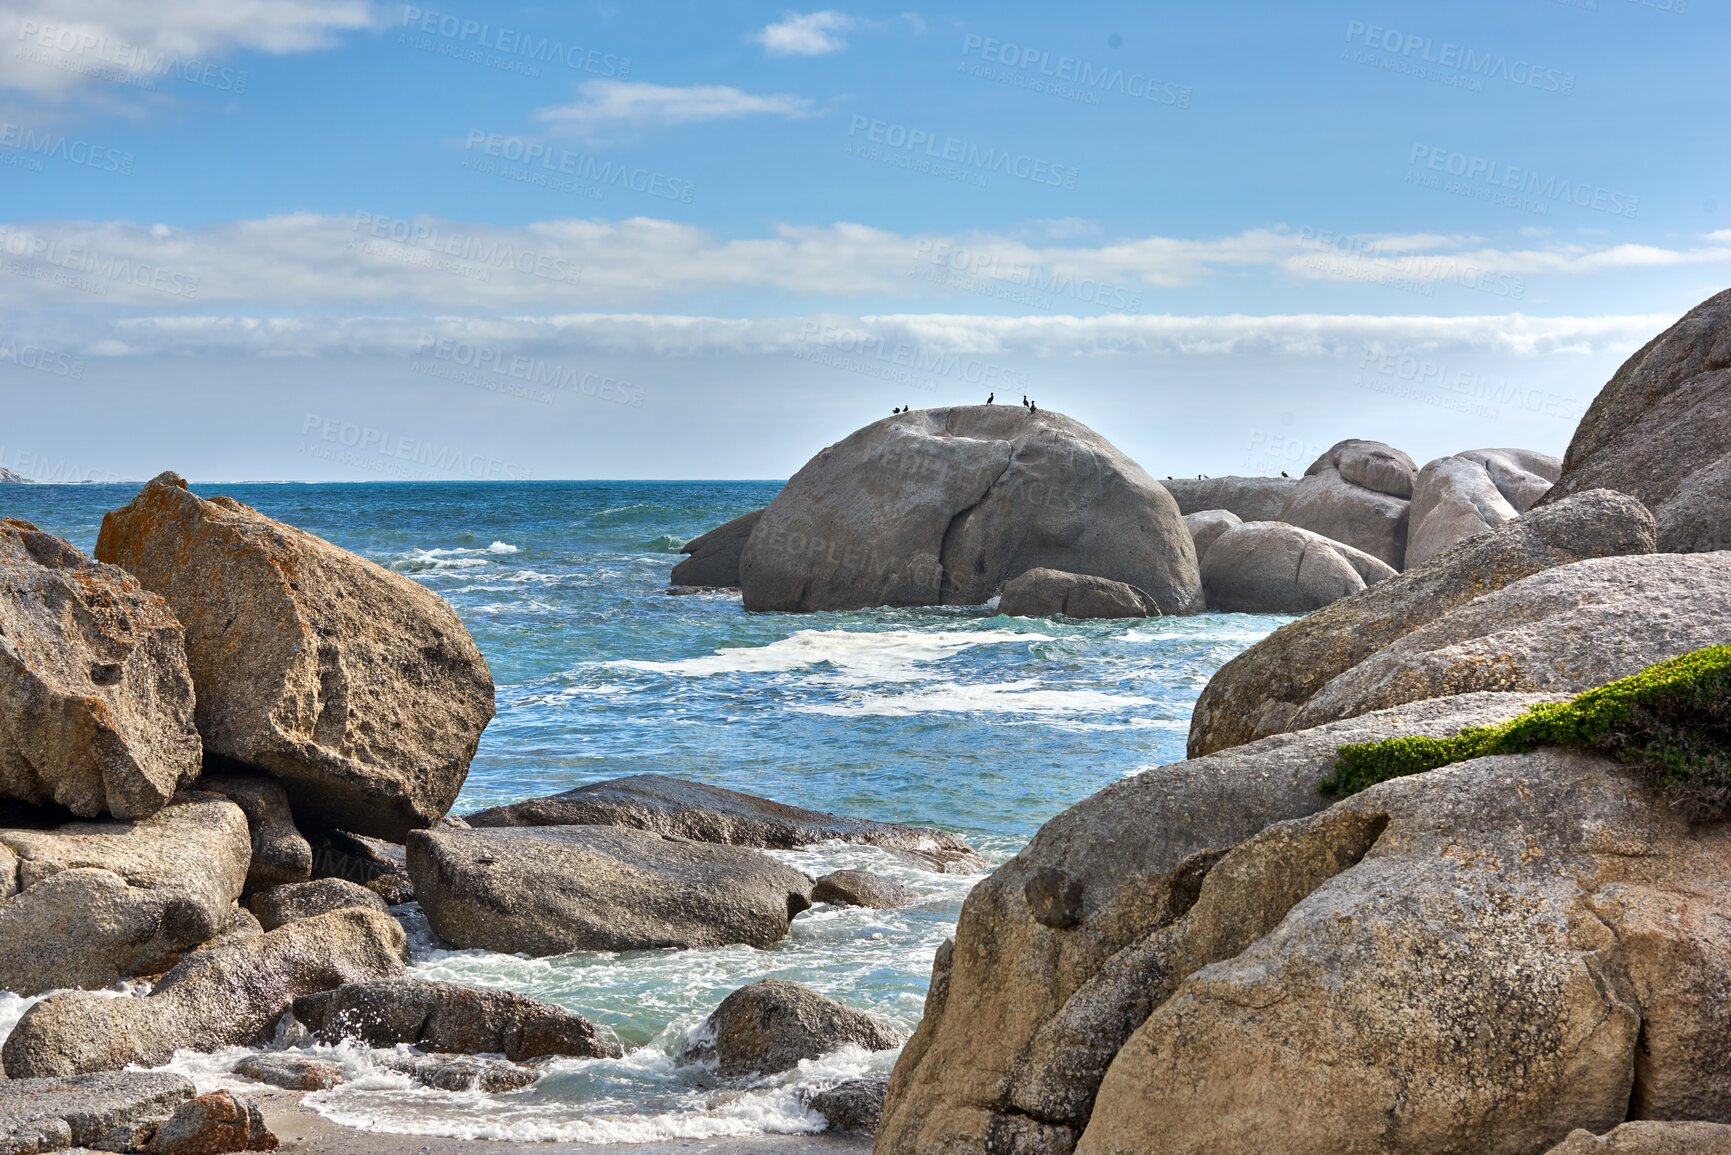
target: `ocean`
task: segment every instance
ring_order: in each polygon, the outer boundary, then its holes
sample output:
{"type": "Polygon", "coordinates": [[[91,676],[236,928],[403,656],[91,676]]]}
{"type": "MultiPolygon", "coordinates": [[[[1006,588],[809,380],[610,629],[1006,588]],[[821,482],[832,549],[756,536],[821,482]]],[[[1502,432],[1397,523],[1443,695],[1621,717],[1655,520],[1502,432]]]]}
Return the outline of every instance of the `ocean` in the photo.
{"type": "MultiPolygon", "coordinates": [[[[1222,614],[1096,623],[1007,619],[982,606],[748,615],[735,594],[666,595],[669,572],[684,541],[771,500],[781,482],[555,482],[194,485],[195,493],[228,495],[421,582],[451,602],[487,658],[497,685],[498,715],[483,736],[456,814],[644,771],[675,775],[820,810],[957,831],[994,863],[1012,856],[1049,817],[1121,777],[1183,756],[1192,706],[1218,666],[1290,617],[1222,614]]],[[[890,875],[922,896],[919,906],[891,912],[821,906],[798,916],[787,939],[771,948],[576,954],[543,960],[447,948],[408,907],[414,975],[509,989],[562,1004],[613,1031],[629,1050],[622,1060],[558,1060],[534,1086],[502,1096],[412,1088],[405,1077],[374,1066],[366,1049],[281,1040],[343,1061],[353,1081],[306,1101],[330,1120],[385,1133],[499,1139],[627,1142],[821,1130],[822,1121],[802,1106],[797,1084],[889,1072],[896,1054],[844,1051],[742,1090],[675,1061],[682,1042],[728,992],[763,977],[790,978],[912,1030],[920,1017],[934,951],[951,934],[974,877],[931,874],[876,848],[833,845],[775,855],[814,876],[846,865],[890,875]]],[[[0,516],[24,517],[92,552],[103,512],[129,501],[133,486],[0,486],[0,516]]],[[[239,1051],[174,1059],[204,1087],[222,1084],[239,1051]]],[[[0,994],[0,1037],[32,1001],[0,994]]]]}

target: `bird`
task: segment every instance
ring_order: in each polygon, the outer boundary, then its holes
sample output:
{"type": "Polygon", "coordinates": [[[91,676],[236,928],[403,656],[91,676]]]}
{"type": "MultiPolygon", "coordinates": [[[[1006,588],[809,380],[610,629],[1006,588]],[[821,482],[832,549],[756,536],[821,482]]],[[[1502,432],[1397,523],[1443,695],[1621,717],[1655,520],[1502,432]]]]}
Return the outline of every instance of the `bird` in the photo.
{"type": "Polygon", "coordinates": [[[1028,407],[1030,403],[1026,395],[1024,395],[1022,401],[1024,408],[1028,407]]]}
{"type": "Polygon", "coordinates": [[[1030,402],[1029,407],[1029,412],[1032,414],[1037,413],[1037,407],[1034,403],[1030,402]]]}
{"type": "Polygon", "coordinates": [[[995,392],[989,394],[986,404],[991,406],[994,402],[995,396],[995,392]]]}
{"type": "Polygon", "coordinates": [[[1168,475],[1168,480],[1173,480],[1174,478],[1170,475],[1168,475]]]}
{"type": "Polygon", "coordinates": [[[1281,471],[1281,478],[1289,478],[1289,474],[1285,471],[1281,471]]]}

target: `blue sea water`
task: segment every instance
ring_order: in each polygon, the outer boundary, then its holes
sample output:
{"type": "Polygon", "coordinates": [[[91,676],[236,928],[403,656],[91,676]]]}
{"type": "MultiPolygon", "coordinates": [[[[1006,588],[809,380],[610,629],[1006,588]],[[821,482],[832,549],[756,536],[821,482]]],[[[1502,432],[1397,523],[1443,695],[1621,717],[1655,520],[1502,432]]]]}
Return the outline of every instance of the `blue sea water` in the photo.
{"type": "MultiPolygon", "coordinates": [[[[1047,819],[1116,779],[1183,756],[1191,706],[1218,666],[1289,618],[1230,614],[1104,623],[1009,619],[980,606],[801,614],[746,614],[736,594],[666,595],[668,573],[689,538],[771,500],[780,482],[524,482],[193,485],[206,496],[224,493],[419,581],[451,602],[488,659],[497,685],[498,715],[484,735],[456,813],[640,772],[668,773],[818,809],[958,831],[995,862],[1013,855],[1047,819]]],[[[952,931],[973,877],[931,874],[871,847],[828,846],[777,855],[814,876],[845,865],[892,875],[921,894],[920,906],[891,912],[821,906],[798,917],[789,938],[775,947],[573,955],[541,960],[445,948],[410,914],[416,974],[517,990],[569,1006],[611,1029],[633,1050],[621,1061],[560,1061],[531,1089],[505,1096],[413,1089],[351,1046],[335,1050],[355,1080],[309,1101],[334,1120],[386,1132],[612,1142],[815,1129],[822,1124],[801,1106],[795,1084],[889,1070],[895,1054],[842,1053],[740,1092],[674,1061],[681,1041],[730,990],[764,976],[791,978],[912,1029],[920,1015],[933,952],[952,931]]],[[[0,516],[22,516],[92,551],[102,513],[130,500],[132,486],[0,487],[0,516]]],[[[220,1085],[225,1056],[176,1060],[205,1084],[220,1085]]]]}

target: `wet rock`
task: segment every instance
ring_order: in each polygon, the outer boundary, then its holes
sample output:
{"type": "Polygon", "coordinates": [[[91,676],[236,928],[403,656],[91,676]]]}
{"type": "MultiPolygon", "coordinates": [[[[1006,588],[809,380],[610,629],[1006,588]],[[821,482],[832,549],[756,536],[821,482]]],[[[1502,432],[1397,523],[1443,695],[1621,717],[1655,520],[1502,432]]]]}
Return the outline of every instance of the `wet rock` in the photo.
{"type": "Polygon", "coordinates": [[[828,1122],[830,1130],[845,1132],[872,1132],[876,1130],[881,1118],[888,1080],[880,1077],[850,1080],[824,1090],[813,1096],[808,1106],[828,1122]]]}
{"type": "Polygon", "coordinates": [[[165,1119],[196,1093],[193,1084],[182,1076],[161,1072],[126,1072],[83,1075],[67,1078],[0,1080],[0,1152],[29,1154],[95,1145],[117,1128],[138,1119],[165,1119]]]}
{"type": "Polygon", "coordinates": [[[764,510],[756,510],[734,519],[685,543],[680,552],[690,556],[673,567],[671,581],[674,586],[736,588],[740,585],[740,557],[746,543],[764,510]]]}
{"type": "Polygon", "coordinates": [[[183,1104],[155,1132],[150,1155],[222,1155],[229,1152],[274,1150],[279,1146],[277,1137],[266,1127],[261,1110],[254,1101],[224,1089],[199,1096],[183,1104]]]}
{"type": "Polygon", "coordinates": [[[771,849],[793,849],[831,840],[876,846],[913,856],[942,871],[974,874],[988,868],[963,839],[949,832],[841,816],[799,808],[718,787],[657,774],[642,774],[587,785],[558,795],[485,810],[466,817],[474,828],[571,825],[624,826],[707,842],[771,849]]]}
{"type": "Polygon", "coordinates": [[[1014,617],[1053,617],[1061,614],[1076,619],[1107,619],[1158,616],[1160,612],[1155,600],[1145,592],[1131,585],[1102,578],[1043,568],[1022,573],[1003,585],[998,613],[1014,617]]]}
{"type": "Polygon", "coordinates": [[[19,519],[0,519],[0,794],[35,804],[54,802],[85,818],[107,813],[123,819],[149,817],[198,775],[201,756],[183,630],[166,602],[119,568],[94,562],[68,542],[19,519]]]}
{"type": "Polygon", "coordinates": [[[431,826],[451,808],[494,704],[492,677],[468,633],[445,601],[417,583],[227,498],[201,499],[176,474],[166,473],[144,486],[129,505],[104,516],[96,556],[123,567],[166,600],[186,630],[187,657],[196,691],[196,722],[206,751],[263,770],[282,782],[301,820],[400,840],[407,829],[431,826]]]}
{"type": "Polygon", "coordinates": [[[235,1073],[245,1078],[287,1090],[310,1091],[329,1089],[344,1081],[342,1069],[335,1063],[289,1055],[268,1053],[245,1057],[235,1067],[235,1073]]]}
{"type": "Polygon", "coordinates": [[[1309,530],[1372,555],[1397,571],[1404,568],[1409,508],[1418,466],[1405,453],[1379,442],[1351,439],[1338,443],[1314,462],[1291,494],[1278,520],[1309,530]]]}
{"type": "Polygon", "coordinates": [[[520,1089],[533,1083],[541,1076],[535,1068],[510,1062],[464,1055],[419,1055],[379,1054],[374,1059],[382,1066],[408,1075],[424,1086],[451,1091],[477,1091],[490,1094],[502,1093],[520,1089]]]}
{"type": "Polygon", "coordinates": [[[387,903],[374,891],[341,879],[328,878],[315,881],[280,886],[252,895],[249,906],[267,932],[293,921],[352,907],[387,912],[387,903]]]}
{"type": "Polygon", "coordinates": [[[1202,561],[1204,589],[1210,610],[1221,612],[1268,613],[1305,613],[1354,594],[1395,574],[1392,568],[1365,552],[1301,528],[1277,522],[1252,522],[1229,528],[1216,537],[1202,561]]]}
{"type": "Polygon", "coordinates": [[[891,879],[870,872],[850,869],[841,869],[818,878],[812,890],[812,901],[881,909],[893,909],[916,905],[920,899],[915,892],[891,879]]]}
{"type": "Polygon", "coordinates": [[[334,1043],[350,1037],[378,1047],[406,1044],[433,1051],[469,1053],[499,1053],[518,1062],[549,1055],[584,1057],[618,1057],[623,1053],[617,1043],[602,1036],[590,1021],[556,1005],[510,992],[467,987],[454,983],[409,979],[394,979],[348,984],[330,991],[303,996],[294,1000],[294,1016],[322,1041],[334,1043]]]}
{"type": "Polygon", "coordinates": [[[312,873],[312,848],[295,825],[285,791],[279,783],[261,776],[226,774],[206,774],[197,781],[197,788],[223,795],[240,807],[247,819],[252,841],[252,858],[246,882],[246,890],[250,892],[309,880],[312,873]]]}
{"type": "MultiPolygon", "coordinates": [[[[1238,515],[1226,509],[1212,509],[1186,514],[1184,520],[1191,533],[1199,563],[1205,558],[1208,549],[1218,537],[1229,529],[1245,523],[1238,515]]],[[[1204,582],[1206,594],[1206,578],[1204,582]]]]}
{"type": "Polygon", "coordinates": [[[786,936],[791,917],[810,906],[811,879],[760,852],[620,827],[563,826],[538,828],[412,831],[406,847],[415,890],[435,932],[459,946],[542,956],[571,951],[709,947],[738,942],[762,948],[786,936]]]}
{"type": "Polygon", "coordinates": [[[1207,510],[1227,510],[1244,522],[1280,520],[1284,507],[1298,484],[1295,478],[1252,476],[1224,476],[1209,478],[1183,478],[1162,480],[1160,484],[1172,494],[1185,516],[1207,510]]]}
{"type": "Polygon", "coordinates": [[[721,1078],[737,1078],[755,1074],[772,1074],[794,1068],[802,1060],[816,1058],[850,1044],[871,1051],[894,1049],[905,1040],[900,1030],[884,1020],[847,1007],[800,984],[778,979],[765,979],[731,993],[707,1019],[695,1042],[688,1045],[681,1058],[711,1066],[721,1078]]]}

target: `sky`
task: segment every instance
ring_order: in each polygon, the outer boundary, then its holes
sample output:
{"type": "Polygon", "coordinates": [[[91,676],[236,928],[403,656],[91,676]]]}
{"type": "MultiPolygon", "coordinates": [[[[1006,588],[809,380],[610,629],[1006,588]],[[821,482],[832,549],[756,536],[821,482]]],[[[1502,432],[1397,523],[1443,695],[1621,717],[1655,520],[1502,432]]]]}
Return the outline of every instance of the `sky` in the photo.
{"type": "Polygon", "coordinates": [[[0,0],[0,465],[45,482],[142,480],[170,468],[198,481],[786,477],[822,447],[898,408],[1030,399],[1090,424],[1157,476],[1294,473],[1344,437],[1383,439],[1423,461],[1469,448],[1512,446],[1562,454],[1581,412],[1623,359],[1731,279],[1731,89],[1723,82],[1731,9],[1701,0],[1504,0],[1494,3],[989,4],[796,8],[744,3],[397,4],[331,0],[0,0]]]}

